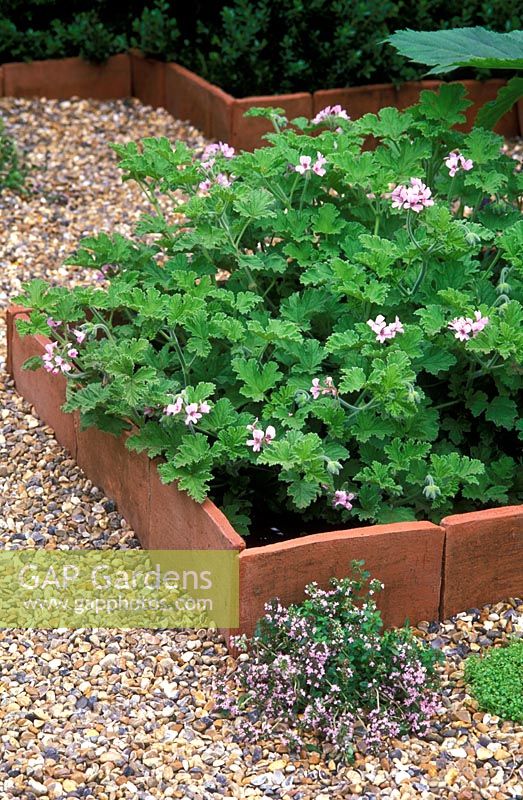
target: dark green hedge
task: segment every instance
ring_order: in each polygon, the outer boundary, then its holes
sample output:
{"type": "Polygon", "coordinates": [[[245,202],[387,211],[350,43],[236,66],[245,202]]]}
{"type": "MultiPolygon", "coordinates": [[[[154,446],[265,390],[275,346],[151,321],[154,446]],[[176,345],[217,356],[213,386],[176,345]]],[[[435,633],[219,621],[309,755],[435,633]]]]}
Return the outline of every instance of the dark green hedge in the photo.
{"type": "Polygon", "coordinates": [[[98,62],[134,44],[153,57],[178,61],[237,96],[264,93],[286,92],[390,81],[398,82],[419,77],[424,71],[409,64],[391,48],[379,43],[390,33],[399,28],[429,29],[481,25],[502,31],[522,28],[523,10],[521,0],[277,0],[193,0],[188,5],[171,0],[155,0],[149,4],[135,0],[122,4],[100,0],[28,0],[3,0],[0,12],[0,62],[79,55],[98,62]]]}

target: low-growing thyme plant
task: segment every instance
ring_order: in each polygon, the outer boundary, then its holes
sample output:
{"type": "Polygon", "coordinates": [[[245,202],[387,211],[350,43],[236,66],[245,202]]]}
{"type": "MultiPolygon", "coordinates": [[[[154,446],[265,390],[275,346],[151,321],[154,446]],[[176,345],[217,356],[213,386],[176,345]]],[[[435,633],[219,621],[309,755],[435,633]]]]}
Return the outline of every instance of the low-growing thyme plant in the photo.
{"type": "Polygon", "coordinates": [[[382,621],[373,596],[384,587],[362,570],[362,562],[353,562],[352,577],[331,580],[331,587],[325,591],[313,583],[305,587],[306,599],[300,604],[283,607],[278,600],[270,602],[251,639],[242,638],[237,645],[250,651],[247,661],[239,661],[236,669],[217,689],[218,709],[238,720],[239,733],[249,739],[280,737],[284,742],[298,748],[309,745],[311,733],[334,746],[334,753],[349,761],[353,755],[355,742],[362,741],[369,750],[376,750],[386,738],[407,734],[424,735],[428,731],[431,717],[441,708],[438,692],[439,681],[435,667],[442,654],[414,637],[408,628],[382,631],[382,621]]]}
{"type": "Polygon", "coordinates": [[[130,428],[129,447],[165,459],[160,468],[163,481],[174,481],[199,502],[210,494],[243,533],[259,506],[267,519],[286,508],[317,529],[358,521],[387,522],[420,518],[439,519],[448,512],[511,502],[521,495],[521,452],[516,440],[523,435],[517,409],[523,381],[523,261],[522,176],[501,150],[502,138],[482,128],[464,134],[456,129],[468,104],[461,85],[443,85],[438,93],[423,91],[419,104],[405,111],[387,108],[353,122],[340,107],[326,108],[311,121],[298,118],[291,127],[279,110],[265,109],[277,128],[266,147],[239,155],[225,142],[208,146],[201,159],[180,142],[157,139],[115,146],[125,178],[139,183],[154,210],[140,219],[134,239],[104,234],[84,240],[70,262],[94,269],[101,283],[71,289],[34,281],[21,299],[34,310],[20,331],[51,335],[43,367],[68,379],[66,411],[80,410],[82,422],[116,434],[130,428]],[[184,191],[187,201],[177,207],[173,192],[184,191]],[[378,141],[375,150],[363,149],[371,134],[378,141]]]}

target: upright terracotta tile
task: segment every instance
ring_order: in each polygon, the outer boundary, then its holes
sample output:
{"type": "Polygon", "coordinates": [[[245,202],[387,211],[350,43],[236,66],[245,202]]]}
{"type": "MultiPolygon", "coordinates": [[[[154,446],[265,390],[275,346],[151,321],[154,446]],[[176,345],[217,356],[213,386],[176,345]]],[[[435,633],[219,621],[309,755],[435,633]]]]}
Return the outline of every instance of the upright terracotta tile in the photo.
{"type": "Polygon", "coordinates": [[[156,467],[159,461],[151,462],[150,477],[150,519],[148,541],[143,543],[147,548],[156,550],[169,549],[183,549],[216,550],[222,549],[242,551],[245,547],[245,542],[235,531],[223,513],[208,499],[202,504],[198,504],[184,492],[178,490],[175,484],[163,484],[160,479],[156,467]]]}
{"type": "Polygon", "coordinates": [[[165,73],[165,62],[154,59],[144,57],[139,50],[133,49],[129,52],[131,68],[132,90],[132,95],[140,100],[141,102],[154,108],[162,107],[166,108],[165,73]]]}
{"type": "Polygon", "coordinates": [[[165,75],[166,107],[173,117],[183,120],[188,120],[208,137],[229,141],[231,130],[230,126],[233,98],[225,92],[184,67],[174,63],[168,63],[166,67],[165,75]]]}
{"type": "Polygon", "coordinates": [[[395,88],[395,94],[396,96],[394,105],[401,110],[417,103],[422,91],[437,91],[443,82],[436,80],[424,80],[422,81],[414,81],[406,82],[395,88]]]}
{"type": "Polygon", "coordinates": [[[413,622],[438,618],[444,533],[440,527],[427,522],[404,522],[307,536],[278,544],[250,548],[240,553],[240,632],[251,634],[257,620],[264,612],[264,603],[277,595],[284,604],[302,601],[306,584],[315,581],[325,588],[332,576],[342,577],[350,573],[350,561],[363,559],[372,576],[381,580],[386,588],[379,596],[378,600],[386,626],[401,626],[408,619],[413,622]]]}
{"type": "Polygon", "coordinates": [[[4,73],[3,68],[4,67],[0,66],[0,97],[4,97],[4,73]]]}
{"type": "Polygon", "coordinates": [[[313,96],[313,115],[317,114],[320,110],[326,107],[339,104],[345,109],[352,119],[357,119],[367,113],[377,113],[381,108],[396,105],[396,90],[392,84],[376,84],[376,85],[352,87],[317,91],[313,96]]]}
{"type": "Polygon", "coordinates": [[[67,99],[73,96],[83,98],[106,99],[126,97],[131,96],[131,72],[129,55],[126,53],[113,56],[103,64],[92,64],[79,58],[52,59],[27,63],[15,62],[3,65],[5,96],[24,97],[39,96],[56,99],[67,99]]]}
{"type": "Polygon", "coordinates": [[[312,96],[307,92],[291,94],[247,97],[234,100],[232,110],[232,129],[231,142],[237,149],[252,150],[266,144],[263,135],[274,129],[270,123],[262,118],[244,118],[245,112],[251,108],[258,107],[279,107],[284,109],[288,119],[304,116],[310,118],[312,114],[312,96]]]}
{"type": "Polygon", "coordinates": [[[72,455],[76,456],[76,435],[73,415],[62,412],[61,407],[65,401],[66,381],[63,375],[52,375],[41,369],[35,372],[22,369],[27,358],[44,355],[45,347],[49,340],[41,336],[20,336],[16,328],[16,318],[27,318],[26,310],[21,307],[10,307],[6,313],[8,353],[7,367],[14,380],[16,389],[27,401],[33,405],[38,416],[54,431],[55,437],[72,455]]]}
{"type": "Polygon", "coordinates": [[[118,437],[95,428],[89,428],[82,431],[77,421],[77,451],[76,460],[89,479],[109,497],[115,500],[119,511],[133,529],[143,546],[147,540],[150,510],[149,479],[150,460],[145,453],[139,454],[128,449],[125,443],[130,434],[126,433],[118,437]]]}
{"type": "Polygon", "coordinates": [[[504,507],[446,517],[440,522],[445,531],[445,544],[441,616],[445,618],[464,610],[512,597],[523,597],[523,505],[504,507]]]}

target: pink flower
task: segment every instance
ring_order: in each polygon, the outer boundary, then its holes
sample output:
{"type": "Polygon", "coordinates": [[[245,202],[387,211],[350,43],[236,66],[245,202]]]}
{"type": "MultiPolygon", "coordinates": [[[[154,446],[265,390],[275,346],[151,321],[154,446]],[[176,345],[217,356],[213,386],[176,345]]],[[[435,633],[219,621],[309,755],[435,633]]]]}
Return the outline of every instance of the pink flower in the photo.
{"type": "Polygon", "coordinates": [[[199,183],[199,189],[203,191],[209,191],[209,190],[211,186],[211,180],[207,178],[199,183]]]}
{"type": "Polygon", "coordinates": [[[426,207],[434,205],[434,201],[431,196],[431,189],[424,184],[419,178],[411,178],[409,187],[402,185],[396,186],[391,195],[392,207],[410,210],[414,211],[418,213],[426,207]]]}
{"type": "Polygon", "coordinates": [[[276,437],[276,432],[274,427],[270,425],[266,428],[264,439],[265,444],[270,444],[276,437]]]}
{"type": "Polygon", "coordinates": [[[311,170],[312,157],[308,156],[300,156],[299,163],[295,168],[295,171],[301,174],[311,170]]]}
{"type": "Polygon", "coordinates": [[[313,398],[313,399],[317,399],[321,394],[322,391],[320,387],[320,382],[319,378],[314,378],[312,381],[312,385],[310,389],[310,393],[312,394],[313,398]]]}
{"type": "Polygon", "coordinates": [[[75,336],[77,343],[81,344],[84,340],[86,337],[86,333],[78,329],[73,329],[73,335],[75,336]]]}
{"type": "Polygon", "coordinates": [[[186,413],[185,424],[187,425],[191,424],[195,424],[201,419],[202,415],[199,411],[199,405],[196,403],[190,403],[185,406],[185,415],[186,413]]]}
{"type": "Polygon", "coordinates": [[[455,337],[461,341],[466,341],[470,339],[472,330],[471,321],[469,318],[457,317],[448,324],[448,328],[455,331],[455,337]]]}
{"type": "Polygon", "coordinates": [[[47,325],[52,328],[57,328],[62,324],[62,320],[55,320],[51,317],[50,317],[48,318],[47,319],[47,325]]]}
{"type": "Polygon", "coordinates": [[[252,428],[252,439],[247,440],[246,445],[253,448],[253,452],[259,452],[262,446],[264,438],[264,433],[262,429],[252,428]]]}
{"type": "Polygon", "coordinates": [[[484,329],[489,322],[489,317],[483,317],[480,311],[476,310],[474,313],[474,319],[467,317],[458,317],[454,319],[448,324],[448,328],[454,331],[455,338],[461,341],[466,341],[474,337],[484,329]]]}
{"type": "Polygon", "coordinates": [[[341,105],[335,105],[333,106],[326,106],[324,109],[320,110],[312,120],[312,124],[319,124],[324,121],[331,117],[337,117],[346,120],[350,120],[350,117],[346,111],[346,110],[341,107],[341,105]]]}
{"type": "Polygon", "coordinates": [[[206,414],[210,413],[211,409],[211,406],[205,401],[204,401],[199,404],[199,410],[201,414],[206,414]]]}
{"type": "Polygon", "coordinates": [[[72,347],[67,351],[68,356],[71,358],[75,358],[78,356],[78,352],[76,348],[72,347]]]}
{"type": "Polygon", "coordinates": [[[228,144],[220,141],[219,145],[221,152],[224,157],[229,159],[234,157],[235,153],[235,149],[228,144]]]}
{"type": "Polygon", "coordinates": [[[253,452],[260,452],[263,445],[269,445],[276,437],[276,433],[275,428],[271,425],[268,426],[264,433],[263,429],[257,427],[258,423],[258,418],[256,418],[253,424],[247,426],[247,430],[251,432],[252,438],[247,440],[246,445],[253,448],[253,452]]]}
{"type": "MultiPolygon", "coordinates": [[[[221,142],[208,144],[202,155],[202,162],[208,161],[213,156],[220,154],[229,159],[234,157],[235,153],[235,148],[226,143],[219,141],[221,142]]],[[[214,159],[211,160],[214,164],[214,159]]]]}
{"type": "Polygon", "coordinates": [[[301,174],[312,171],[319,176],[324,176],[326,171],[323,164],[327,163],[327,159],[319,152],[317,152],[316,160],[313,166],[312,163],[312,156],[300,156],[300,161],[299,165],[295,166],[295,171],[301,174]]]}
{"type": "Polygon", "coordinates": [[[167,416],[173,416],[178,414],[182,411],[183,407],[183,398],[179,395],[172,404],[168,404],[164,409],[164,414],[167,416]]]}
{"type": "Polygon", "coordinates": [[[219,173],[216,177],[216,183],[221,186],[227,188],[231,186],[231,181],[228,176],[223,173],[219,173]]]}
{"type": "Polygon", "coordinates": [[[214,158],[210,158],[210,159],[201,162],[201,164],[202,168],[206,171],[210,170],[214,165],[215,164],[215,160],[214,158]]]}
{"type": "Polygon", "coordinates": [[[476,310],[474,313],[474,319],[471,326],[472,330],[474,336],[483,330],[489,322],[489,317],[483,317],[480,311],[476,310]]]}
{"type": "Polygon", "coordinates": [[[312,168],[314,173],[320,176],[324,176],[326,172],[323,166],[328,160],[319,152],[317,152],[317,159],[315,163],[312,168]]]}
{"type": "Polygon", "coordinates": [[[459,170],[462,169],[467,172],[472,169],[474,165],[473,159],[467,159],[458,151],[452,151],[444,160],[445,164],[449,170],[450,177],[454,177],[459,170]]]}
{"type": "Polygon", "coordinates": [[[54,350],[57,346],[57,342],[50,342],[45,345],[46,356],[45,354],[42,358],[47,358],[52,357],[54,353],[54,350]]]}
{"type": "Polygon", "coordinates": [[[394,322],[392,322],[387,325],[384,315],[378,315],[375,320],[370,319],[366,322],[376,335],[376,340],[383,344],[386,340],[395,338],[396,334],[404,333],[404,329],[402,323],[396,315],[394,322]]]}
{"type": "Polygon", "coordinates": [[[355,495],[344,490],[335,491],[332,503],[334,508],[340,507],[350,511],[353,507],[353,506],[351,501],[355,498],[355,495]]]}
{"type": "Polygon", "coordinates": [[[332,377],[328,376],[324,379],[323,384],[324,385],[320,385],[320,379],[316,378],[312,379],[312,385],[309,391],[314,399],[316,399],[321,395],[331,395],[336,396],[338,393],[338,391],[334,384],[332,377]]]}

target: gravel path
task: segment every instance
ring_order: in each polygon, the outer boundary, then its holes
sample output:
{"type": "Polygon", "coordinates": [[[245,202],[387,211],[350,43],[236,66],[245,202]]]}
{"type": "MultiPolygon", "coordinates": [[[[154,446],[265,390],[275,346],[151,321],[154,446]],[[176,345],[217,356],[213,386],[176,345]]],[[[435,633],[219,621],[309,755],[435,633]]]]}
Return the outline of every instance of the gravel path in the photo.
{"type": "MultiPolygon", "coordinates": [[[[425,800],[523,797],[523,727],[502,722],[478,711],[462,683],[462,659],[469,654],[523,632],[523,601],[512,599],[506,603],[460,615],[451,622],[420,624],[420,634],[449,657],[442,669],[445,708],[426,740],[393,741],[379,756],[358,755],[352,767],[336,765],[326,753],[303,753],[294,758],[274,742],[237,743],[233,722],[216,719],[213,709],[212,682],[226,680],[235,667],[220,638],[206,631],[174,632],[115,631],[0,631],[0,799],[69,797],[102,800],[169,798],[367,798],[421,798],[425,800]]],[[[82,236],[98,230],[129,232],[145,204],[132,185],[121,185],[114,155],[106,143],[149,135],[179,136],[199,148],[205,142],[193,128],[172,120],[165,112],[148,110],[135,102],[35,101],[1,99],[0,112],[35,168],[31,180],[35,192],[26,198],[0,194],[0,301],[4,306],[27,278],[42,276],[59,283],[92,280],[90,275],[60,265],[82,236]]],[[[5,338],[2,331],[1,359],[0,492],[4,511],[0,518],[0,548],[138,547],[137,539],[111,503],[83,474],[15,392],[5,373],[5,338]]]]}

